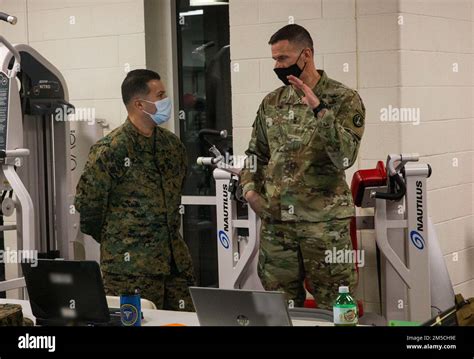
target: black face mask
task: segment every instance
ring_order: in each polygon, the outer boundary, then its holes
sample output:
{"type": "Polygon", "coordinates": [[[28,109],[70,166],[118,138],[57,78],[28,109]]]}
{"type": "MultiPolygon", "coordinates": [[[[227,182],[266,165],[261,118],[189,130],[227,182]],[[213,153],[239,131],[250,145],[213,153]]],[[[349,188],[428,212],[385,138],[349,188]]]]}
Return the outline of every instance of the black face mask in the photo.
{"type": "Polygon", "coordinates": [[[290,85],[290,83],[287,77],[292,75],[298,78],[300,77],[304,70],[306,66],[306,62],[303,68],[301,70],[297,64],[304,50],[300,53],[300,54],[295,64],[292,65],[286,68],[275,68],[274,71],[278,77],[286,86],[290,85]]]}

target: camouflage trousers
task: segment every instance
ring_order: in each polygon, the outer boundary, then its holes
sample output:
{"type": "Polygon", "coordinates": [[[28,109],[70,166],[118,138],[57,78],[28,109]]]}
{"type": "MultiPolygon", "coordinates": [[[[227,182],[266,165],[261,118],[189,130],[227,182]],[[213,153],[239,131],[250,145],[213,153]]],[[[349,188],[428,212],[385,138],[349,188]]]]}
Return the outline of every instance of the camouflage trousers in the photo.
{"type": "Polygon", "coordinates": [[[123,293],[133,293],[138,287],[142,299],[146,299],[151,301],[156,305],[159,310],[184,311],[189,312],[195,311],[189,291],[189,287],[195,285],[194,274],[189,272],[182,273],[178,273],[175,267],[172,264],[172,270],[170,275],[156,276],[133,276],[102,272],[106,295],[119,296],[123,293]]]}
{"type": "Polygon", "coordinates": [[[303,307],[306,296],[304,285],[305,280],[309,291],[314,297],[319,309],[331,309],[338,294],[338,286],[349,286],[353,295],[357,281],[355,266],[352,262],[341,263],[328,259],[329,251],[336,253],[341,250],[353,250],[350,234],[350,217],[349,219],[335,220],[314,223],[308,222],[270,222],[262,219],[258,272],[264,288],[269,291],[282,291],[286,293],[287,300],[292,302],[295,307],[303,307]]]}

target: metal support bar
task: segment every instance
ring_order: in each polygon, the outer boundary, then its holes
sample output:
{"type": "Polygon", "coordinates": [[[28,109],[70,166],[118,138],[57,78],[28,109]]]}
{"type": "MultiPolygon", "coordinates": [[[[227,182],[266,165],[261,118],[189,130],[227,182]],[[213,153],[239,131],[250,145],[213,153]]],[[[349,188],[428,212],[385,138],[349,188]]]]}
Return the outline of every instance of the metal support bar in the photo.
{"type": "Polygon", "coordinates": [[[23,288],[26,287],[26,283],[24,277],[20,277],[22,278],[18,278],[9,280],[2,282],[0,282],[0,292],[23,288]]]}
{"type": "Polygon", "coordinates": [[[15,225],[2,225],[4,226],[0,226],[0,232],[6,231],[17,230],[17,226],[15,225]]]}

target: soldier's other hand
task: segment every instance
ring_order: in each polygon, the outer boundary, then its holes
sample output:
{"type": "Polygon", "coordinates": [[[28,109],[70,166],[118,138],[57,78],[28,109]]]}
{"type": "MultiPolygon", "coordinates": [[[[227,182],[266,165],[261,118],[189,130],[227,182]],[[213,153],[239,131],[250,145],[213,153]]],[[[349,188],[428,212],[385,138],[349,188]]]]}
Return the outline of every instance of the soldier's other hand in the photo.
{"type": "Polygon", "coordinates": [[[305,84],[302,80],[292,75],[291,74],[288,78],[289,82],[294,86],[299,89],[302,90],[305,95],[301,100],[313,110],[319,106],[320,102],[320,101],[311,88],[305,84]]]}
{"type": "Polygon", "coordinates": [[[257,215],[258,215],[262,212],[264,199],[263,198],[258,192],[254,191],[249,191],[245,196],[245,198],[250,206],[254,211],[257,215]]]}

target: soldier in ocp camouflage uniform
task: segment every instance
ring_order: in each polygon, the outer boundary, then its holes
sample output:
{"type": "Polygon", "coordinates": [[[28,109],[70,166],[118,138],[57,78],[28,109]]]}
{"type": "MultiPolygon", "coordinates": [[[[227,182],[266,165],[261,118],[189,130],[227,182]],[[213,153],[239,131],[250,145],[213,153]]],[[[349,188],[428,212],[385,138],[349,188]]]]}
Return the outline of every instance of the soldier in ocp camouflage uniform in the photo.
{"type": "Polygon", "coordinates": [[[101,246],[101,268],[107,295],[131,294],[138,288],[142,297],[152,301],[161,309],[193,311],[193,306],[187,287],[194,285],[193,267],[188,249],[180,234],[180,213],[181,195],[186,172],[186,152],[184,146],[176,136],[169,131],[156,126],[169,120],[171,107],[159,75],[147,70],[137,70],[129,73],[122,86],[122,93],[129,115],[126,122],[92,147],[84,172],[78,184],[75,205],[81,216],[81,232],[91,235],[101,246]]]}
{"type": "Polygon", "coordinates": [[[259,275],[266,290],[285,290],[289,300],[293,300],[296,306],[302,306],[305,299],[303,282],[306,278],[310,290],[320,308],[331,308],[341,285],[347,285],[353,293],[357,282],[354,263],[332,263],[327,260],[326,251],[353,249],[349,231],[351,218],[355,213],[351,193],[346,182],[345,170],[351,167],[356,160],[364,129],[365,108],[357,92],[329,78],[325,72],[316,69],[313,59],[314,52],[312,38],[305,29],[297,25],[288,25],[276,33],[270,41],[273,57],[277,63],[275,69],[278,76],[286,85],[267,95],[261,104],[255,121],[247,155],[256,157],[258,166],[256,173],[244,168],[241,180],[244,196],[262,220],[259,275]]]}

